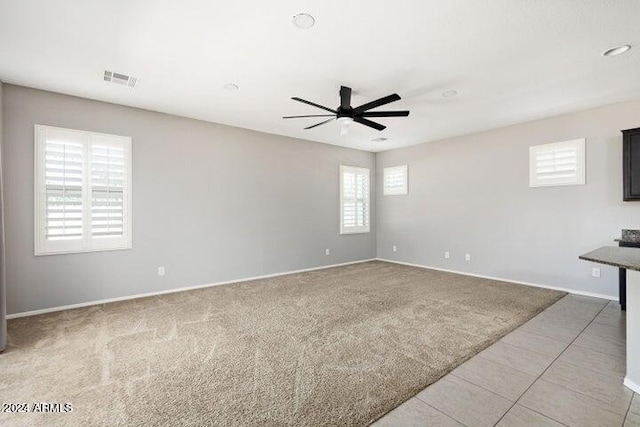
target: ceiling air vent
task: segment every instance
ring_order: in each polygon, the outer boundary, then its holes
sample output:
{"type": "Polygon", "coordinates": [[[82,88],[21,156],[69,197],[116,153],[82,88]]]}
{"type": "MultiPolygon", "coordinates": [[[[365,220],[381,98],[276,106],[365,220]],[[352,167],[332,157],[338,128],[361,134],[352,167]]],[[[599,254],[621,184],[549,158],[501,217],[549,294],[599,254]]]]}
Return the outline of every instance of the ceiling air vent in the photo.
{"type": "Polygon", "coordinates": [[[114,72],[108,71],[104,71],[104,81],[114,83],[131,87],[135,87],[137,82],[137,78],[130,76],[114,72]]]}

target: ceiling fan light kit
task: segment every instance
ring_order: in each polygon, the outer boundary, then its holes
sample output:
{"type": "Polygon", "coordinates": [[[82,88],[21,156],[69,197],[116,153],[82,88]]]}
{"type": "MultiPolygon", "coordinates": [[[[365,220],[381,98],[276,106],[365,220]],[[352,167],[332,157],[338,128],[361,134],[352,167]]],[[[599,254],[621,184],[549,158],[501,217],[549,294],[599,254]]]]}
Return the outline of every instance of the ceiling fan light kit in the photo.
{"type": "Polygon", "coordinates": [[[347,128],[353,121],[380,131],[384,130],[386,126],[370,120],[367,117],[406,117],[411,113],[407,110],[399,111],[368,111],[401,99],[398,94],[393,94],[362,105],[354,108],[351,105],[352,88],[341,86],[340,91],[340,104],[335,110],[294,96],[293,100],[322,109],[333,114],[298,116],[284,116],[282,119],[316,117],[332,117],[305,129],[311,129],[329,122],[335,120],[341,123],[341,134],[345,134],[347,128]]]}
{"type": "Polygon", "coordinates": [[[354,120],[353,119],[349,117],[344,116],[336,119],[341,125],[340,130],[340,135],[347,135],[349,127],[354,120]]]}

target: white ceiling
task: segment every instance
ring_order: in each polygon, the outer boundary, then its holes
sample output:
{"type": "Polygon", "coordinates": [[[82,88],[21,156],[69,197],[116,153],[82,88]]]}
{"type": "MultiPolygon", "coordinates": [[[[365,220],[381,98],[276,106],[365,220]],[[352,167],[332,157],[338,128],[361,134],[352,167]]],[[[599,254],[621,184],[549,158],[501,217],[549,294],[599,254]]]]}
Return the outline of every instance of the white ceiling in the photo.
{"type": "Polygon", "coordinates": [[[187,0],[0,0],[0,80],[12,83],[272,133],[374,151],[400,147],[640,97],[640,1],[636,0],[363,0],[294,0],[246,1],[187,0]],[[410,118],[375,119],[389,127],[381,133],[354,123],[347,136],[340,136],[338,122],[305,131],[301,129],[323,119],[281,119],[281,115],[320,114],[324,111],[290,100],[293,95],[336,108],[340,84],[354,88],[353,106],[396,92],[404,99],[380,109],[411,109],[410,118]],[[140,85],[135,89],[102,82],[105,69],[138,77],[140,85]],[[313,28],[301,31],[291,24],[293,14],[306,11],[318,20],[313,28]],[[606,48],[630,43],[636,47],[624,55],[605,59],[601,54],[606,48]],[[230,82],[240,85],[238,93],[224,90],[223,85],[230,82]],[[453,89],[460,93],[456,98],[442,98],[442,92],[453,89]],[[391,138],[383,143],[370,140],[379,136],[391,138]]]}

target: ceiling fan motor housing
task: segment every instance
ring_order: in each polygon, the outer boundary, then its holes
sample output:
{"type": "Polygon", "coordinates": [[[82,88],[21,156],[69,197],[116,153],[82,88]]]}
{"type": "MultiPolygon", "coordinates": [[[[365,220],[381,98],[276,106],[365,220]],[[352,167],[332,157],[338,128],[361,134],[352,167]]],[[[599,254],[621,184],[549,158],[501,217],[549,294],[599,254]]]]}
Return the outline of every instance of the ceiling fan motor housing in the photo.
{"type": "Polygon", "coordinates": [[[352,118],[354,117],[353,108],[349,108],[347,109],[340,107],[338,107],[337,110],[337,118],[346,117],[352,118]]]}

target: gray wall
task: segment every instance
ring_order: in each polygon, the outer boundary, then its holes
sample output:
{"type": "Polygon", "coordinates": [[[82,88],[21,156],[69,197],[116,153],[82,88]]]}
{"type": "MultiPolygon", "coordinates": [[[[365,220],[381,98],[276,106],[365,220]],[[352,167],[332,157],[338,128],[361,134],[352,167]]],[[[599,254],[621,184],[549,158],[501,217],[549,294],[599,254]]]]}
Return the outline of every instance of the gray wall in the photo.
{"type": "Polygon", "coordinates": [[[5,258],[4,235],[4,210],[3,197],[4,193],[3,182],[3,101],[3,90],[4,86],[2,81],[0,81],[0,351],[5,350],[7,338],[6,331],[6,302],[5,279],[5,258]]]}
{"type": "Polygon", "coordinates": [[[7,289],[8,313],[15,313],[90,301],[171,289],[365,259],[376,257],[375,233],[339,236],[339,164],[375,168],[375,154],[262,133],[5,84],[4,112],[7,289]],[[34,257],[34,253],[33,124],[40,124],[131,136],[133,140],[133,250],[34,257]],[[166,277],[157,276],[158,266],[166,266],[166,277]],[[325,256],[325,248],[331,248],[331,256],[325,256]]]}
{"type": "Polygon", "coordinates": [[[600,108],[377,154],[377,176],[380,183],[384,167],[409,164],[409,196],[382,196],[382,188],[377,189],[377,253],[379,257],[405,262],[613,296],[617,296],[617,269],[602,266],[602,278],[591,278],[591,264],[577,259],[578,255],[604,245],[613,245],[622,228],[640,228],[640,202],[622,202],[622,139],[620,130],[640,126],[640,102],[630,102],[600,108]],[[587,138],[587,184],[583,186],[528,188],[528,146],[579,138],[587,138]],[[464,261],[464,253],[472,253],[471,262],[464,261]],[[450,251],[451,259],[444,259],[444,251],[450,251]],[[392,252],[392,245],[397,245],[397,252],[392,252]]]}
{"type": "Polygon", "coordinates": [[[325,145],[5,84],[0,136],[3,140],[7,296],[8,312],[13,313],[230,280],[371,258],[383,258],[606,295],[617,295],[617,270],[602,265],[602,278],[591,278],[591,264],[578,260],[577,255],[602,245],[610,245],[623,228],[640,228],[640,202],[622,203],[620,130],[640,126],[640,102],[625,103],[377,154],[325,145]],[[35,123],[133,136],[133,250],[37,257],[33,256],[33,127],[35,123]],[[368,235],[338,235],[338,167],[341,163],[373,168],[380,181],[383,167],[409,164],[409,196],[382,196],[382,189],[377,189],[371,217],[376,225],[368,235]],[[528,146],[582,137],[587,137],[587,186],[528,188],[528,146]],[[167,276],[157,277],[158,266],[166,266],[167,276]],[[465,252],[473,254],[470,262],[463,261],[465,252]],[[444,259],[443,251],[451,251],[451,259],[444,259]],[[324,256],[325,248],[331,248],[331,256],[324,256]]]}

